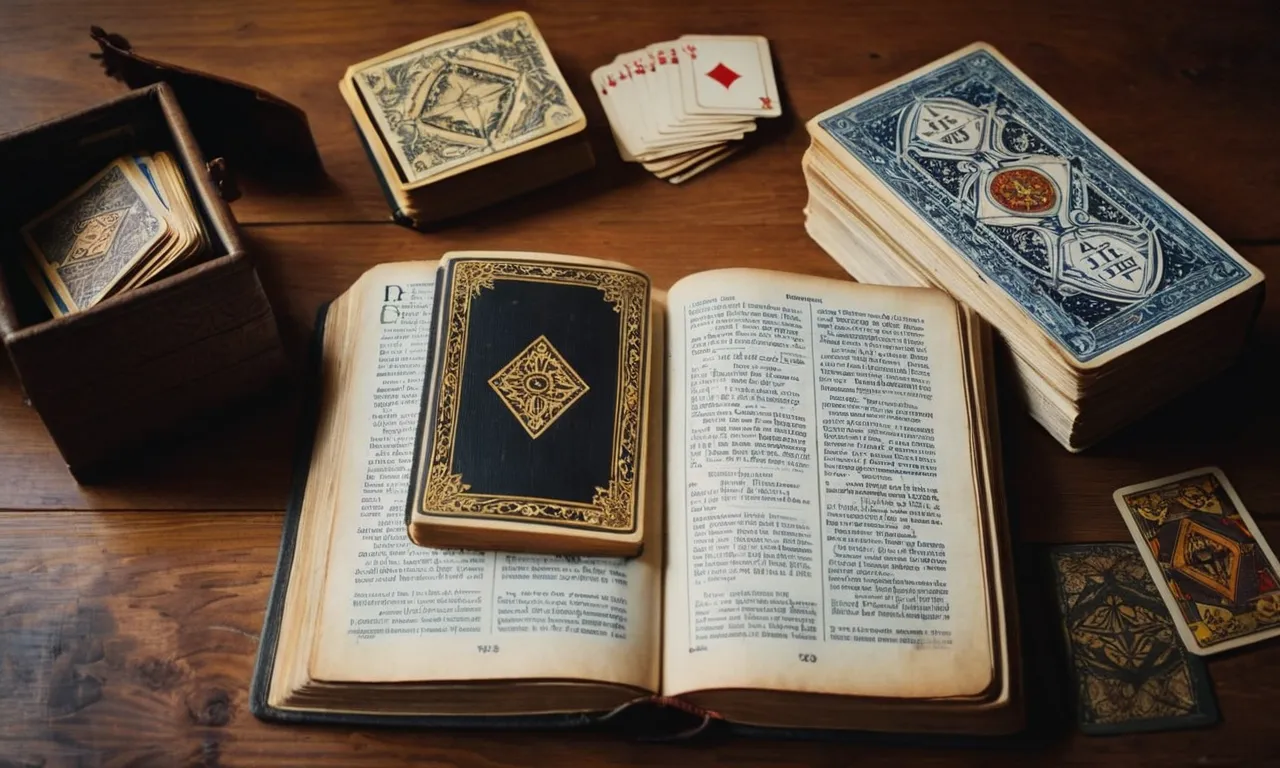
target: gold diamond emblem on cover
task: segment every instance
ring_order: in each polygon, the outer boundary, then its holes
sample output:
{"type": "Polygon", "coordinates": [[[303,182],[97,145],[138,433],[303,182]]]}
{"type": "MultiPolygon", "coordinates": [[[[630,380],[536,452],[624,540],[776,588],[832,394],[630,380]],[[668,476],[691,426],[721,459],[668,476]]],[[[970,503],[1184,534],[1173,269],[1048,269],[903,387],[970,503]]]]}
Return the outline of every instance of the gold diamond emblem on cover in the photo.
{"type": "Polygon", "coordinates": [[[589,386],[543,334],[527,346],[490,379],[488,383],[531,438],[536,439],[588,391],[589,386]]]}

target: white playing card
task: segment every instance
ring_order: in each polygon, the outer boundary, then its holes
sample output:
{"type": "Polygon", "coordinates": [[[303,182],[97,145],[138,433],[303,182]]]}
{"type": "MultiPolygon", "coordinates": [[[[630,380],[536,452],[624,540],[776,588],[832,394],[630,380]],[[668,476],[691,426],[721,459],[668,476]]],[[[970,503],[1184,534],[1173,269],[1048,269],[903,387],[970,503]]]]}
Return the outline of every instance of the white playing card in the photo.
{"type": "Polygon", "coordinates": [[[674,40],[648,46],[646,50],[649,54],[654,67],[653,76],[647,83],[649,87],[649,98],[648,107],[652,111],[659,133],[664,134],[679,133],[678,127],[673,119],[670,102],[668,71],[675,73],[678,86],[678,69],[674,60],[674,40]]]}
{"type": "Polygon", "coordinates": [[[597,68],[592,72],[591,79],[596,93],[604,110],[621,157],[625,162],[635,162],[635,157],[622,130],[624,116],[618,93],[618,81],[611,64],[597,68]]]}
{"type": "Polygon", "coordinates": [[[680,62],[689,56],[689,52],[680,48],[680,41],[676,40],[671,59],[673,67],[664,71],[665,79],[667,83],[669,109],[675,122],[680,125],[696,125],[717,124],[723,122],[744,119],[740,116],[720,114],[697,115],[688,113],[685,109],[683,96],[684,86],[680,62]]]}
{"type": "Polygon", "coordinates": [[[713,133],[701,133],[696,136],[687,135],[669,136],[658,134],[646,115],[648,92],[644,83],[649,76],[646,53],[634,51],[619,55],[606,71],[606,80],[611,82],[608,97],[612,101],[617,123],[611,117],[611,124],[633,158],[642,161],[679,154],[692,148],[691,143],[704,144],[708,141],[724,141],[740,139],[745,134],[737,130],[719,128],[713,133]]]}
{"type": "Polygon", "coordinates": [[[660,137],[652,112],[648,107],[651,87],[649,81],[655,79],[647,50],[642,49],[622,54],[615,59],[615,65],[628,74],[630,84],[627,90],[627,96],[634,123],[632,131],[641,147],[650,148],[660,143],[660,137]]]}
{"type": "Polygon", "coordinates": [[[612,101],[617,121],[611,123],[616,135],[620,137],[634,160],[644,161],[680,153],[686,150],[687,139],[666,137],[655,140],[649,139],[649,133],[657,133],[649,129],[645,114],[646,91],[643,83],[647,72],[642,72],[635,65],[635,51],[618,57],[611,66],[607,75],[615,84],[610,90],[609,97],[612,101]]]}
{"type": "Polygon", "coordinates": [[[617,97],[615,101],[622,119],[622,123],[619,128],[632,152],[638,156],[644,152],[644,146],[641,139],[643,120],[636,107],[636,91],[639,87],[626,63],[619,57],[612,63],[612,71],[617,81],[615,92],[617,97]]]}
{"type": "Polygon", "coordinates": [[[604,110],[621,157],[625,162],[655,162],[688,154],[692,152],[722,145],[724,140],[703,140],[668,148],[653,149],[642,146],[629,128],[634,125],[633,104],[627,97],[635,83],[628,71],[613,64],[595,69],[591,75],[592,83],[604,110]]]}
{"type": "Polygon", "coordinates": [[[717,130],[716,126],[731,124],[740,124],[744,126],[752,122],[749,117],[713,115],[688,115],[684,113],[682,104],[678,41],[673,40],[652,45],[647,49],[656,59],[656,78],[651,82],[660,87],[654,95],[656,102],[652,106],[658,122],[660,132],[678,134],[697,133],[717,130]]]}
{"type": "Polygon", "coordinates": [[[641,109],[645,118],[645,138],[647,143],[656,142],[663,138],[661,115],[657,113],[653,107],[655,99],[660,98],[665,99],[665,93],[660,77],[657,72],[657,62],[656,57],[646,49],[638,52],[637,58],[640,58],[645,68],[644,77],[640,79],[639,84],[643,86],[641,109]]]}
{"type": "Polygon", "coordinates": [[[679,39],[679,67],[681,78],[681,94],[683,111],[691,115],[746,115],[775,118],[782,112],[767,39],[759,36],[712,36],[690,35],[679,39]]]}

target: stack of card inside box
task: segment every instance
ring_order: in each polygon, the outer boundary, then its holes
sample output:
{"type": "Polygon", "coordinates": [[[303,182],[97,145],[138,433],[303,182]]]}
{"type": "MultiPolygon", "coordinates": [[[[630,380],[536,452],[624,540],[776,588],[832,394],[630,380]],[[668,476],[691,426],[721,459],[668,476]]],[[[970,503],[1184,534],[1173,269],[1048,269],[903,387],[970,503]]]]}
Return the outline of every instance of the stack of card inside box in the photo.
{"type": "Polygon", "coordinates": [[[121,156],[59,203],[20,229],[29,254],[25,266],[34,286],[53,317],[61,317],[87,309],[112,296],[143,285],[183,268],[208,250],[208,239],[178,166],[168,152],[121,156]]]}
{"type": "Polygon", "coordinates": [[[869,282],[940,287],[973,307],[998,329],[1011,352],[1013,368],[1031,414],[1070,451],[1085,448],[1225,367],[1241,349],[1262,297],[1263,275],[1076,120],[993,49],[979,43],[815,117],[808,125],[812,143],[802,162],[810,193],[805,224],[811,236],[857,279],[869,282]]]}
{"type": "Polygon", "coordinates": [[[755,119],[781,116],[781,106],[768,42],[764,37],[687,35],[675,40],[662,42],[617,56],[612,63],[592,72],[593,85],[605,111],[622,159],[639,163],[656,176],[676,185],[714,166],[737,151],[741,140],[756,129],[755,119]]]}
{"type": "Polygon", "coordinates": [[[397,221],[414,227],[438,222],[592,168],[595,162],[584,132],[586,119],[530,15],[515,11],[469,27],[442,33],[349,67],[339,87],[352,113],[358,130],[381,181],[397,221]]]}

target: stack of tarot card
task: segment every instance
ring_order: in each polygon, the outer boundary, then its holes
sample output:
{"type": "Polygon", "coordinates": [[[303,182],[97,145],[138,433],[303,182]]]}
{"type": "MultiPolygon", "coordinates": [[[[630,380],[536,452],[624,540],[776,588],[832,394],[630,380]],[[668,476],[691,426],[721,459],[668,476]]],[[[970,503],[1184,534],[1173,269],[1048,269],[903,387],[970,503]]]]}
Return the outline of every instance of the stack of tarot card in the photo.
{"type": "Polygon", "coordinates": [[[105,299],[183,269],[209,249],[209,242],[178,165],[168,152],[119,157],[65,199],[20,229],[28,249],[27,272],[50,313],[56,318],[87,309],[105,299]]]}
{"type": "Polygon", "coordinates": [[[594,158],[585,134],[586,119],[530,15],[515,11],[469,27],[445,32],[349,67],[339,85],[398,222],[416,227],[444,220],[594,167],[594,158]]]}
{"type": "Polygon", "coordinates": [[[1032,416],[1069,450],[1083,449],[1225,367],[1240,350],[1262,299],[1263,274],[1088,130],[992,48],[978,43],[823,113],[807,123],[812,142],[802,162],[810,193],[805,222],[809,234],[857,279],[869,282],[940,287],[970,305],[997,328],[1009,347],[1016,377],[1032,416]]]}
{"type": "Polygon", "coordinates": [[[764,37],[687,35],[675,40],[662,42],[617,56],[612,63],[594,70],[591,79],[609,121],[620,154],[625,161],[639,163],[657,177],[678,184],[730,157],[740,146],[739,142],[756,129],[755,119],[781,116],[781,106],[768,42],[764,37]]]}

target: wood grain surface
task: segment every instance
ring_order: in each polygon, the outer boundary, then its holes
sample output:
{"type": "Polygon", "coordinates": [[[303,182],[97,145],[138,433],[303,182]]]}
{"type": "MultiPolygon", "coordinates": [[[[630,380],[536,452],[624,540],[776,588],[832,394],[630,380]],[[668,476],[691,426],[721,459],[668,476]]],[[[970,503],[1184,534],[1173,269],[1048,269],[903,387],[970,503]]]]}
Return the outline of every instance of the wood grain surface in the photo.
{"type": "MultiPolygon", "coordinates": [[[[295,361],[301,361],[316,309],[373,264],[471,248],[557,251],[622,260],[649,272],[661,288],[690,272],[722,266],[767,267],[838,277],[842,272],[803,232],[803,121],[823,109],[980,38],[996,45],[1090,127],[1264,270],[1280,274],[1280,154],[1273,151],[1280,112],[1280,14],[1275,3],[1094,1],[1039,7],[1003,0],[897,3],[741,0],[726,4],[549,2],[528,5],[586,111],[600,167],[595,172],[474,215],[436,233],[420,234],[387,223],[388,213],[335,85],[346,65],[436,32],[512,9],[506,4],[440,2],[29,2],[0,3],[0,132],[92,105],[122,91],[89,57],[91,23],[126,36],[141,53],[253,83],[306,109],[327,172],[323,181],[247,183],[234,207],[295,361]],[[619,161],[586,75],[618,53],[689,32],[765,34],[778,59],[790,119],[777,138],[683,188],[670,187],[619,161]]],[[[1280,758],[1270,725],[1280,686],[1280,643],[1209,661],[1224,721],[1213,729],[1138,736],[1083,738],[1061,712],[1061,689],[1034,675],[1028,691],[1045,715],[1031,737],[1001,747],[963,750],[896,745],[726,741],[690,746],[639,744],[604,734],[420,733],[270,726],[247,712],[247,686],[275,558],[299,408],[288,392],[192,427],[183,437],[138,458],[136,469],[102,486],[77,487],[4,362],[0,372],[0,766],[751,765],[989,765],[1072,764],[1245,766],[1280,758]]],[[[1126,539],[1109,494],[1119,486],[1207,464],[1222,466],[1272,541],[1280,541],[1280,406],[1273,376],[1280,353],[1280,301],[1272,292],[1247,353],[1231,370],[1084,455],[1070,456],[1008,402],[1002,412],[1009,506],[1026,566],[1022,606],[1030,618],[1030,662],[1056,664],[1035,638],[1056,632],[1036,572],[1042,544],[1126,539]]],[[[1177,360],[1152,375],[1178,376],[1177,360]]]]}

